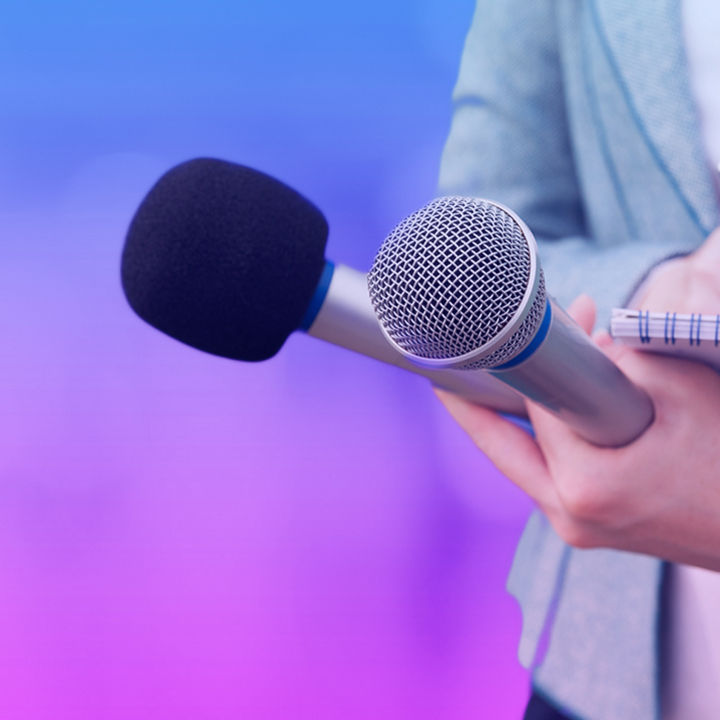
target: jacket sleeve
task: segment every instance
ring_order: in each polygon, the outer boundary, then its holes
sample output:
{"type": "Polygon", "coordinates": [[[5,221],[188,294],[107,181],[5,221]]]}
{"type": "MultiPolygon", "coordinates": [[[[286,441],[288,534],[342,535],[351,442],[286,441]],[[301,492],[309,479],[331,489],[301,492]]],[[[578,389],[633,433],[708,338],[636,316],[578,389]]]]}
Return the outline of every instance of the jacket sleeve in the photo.
{"type": "Polygon", "coordinates": [[[485,197],[506,204],[522,217],[536,236],[549,292],[565,305],[583,291],[592,295],[598,303],[600,324],[607,324],[611,307],[620,304],[645,271],[668,255],[668,248],[631,241],[629,233],[610,244],[600,244],[593,238],[585,220],[583,192],[576,173],[566,107],[555,0],[478,0],[463,54],[459,76],[453,96],[454,110],[450,133],[443,153],[439,185],[440,193],[485,197]]]}

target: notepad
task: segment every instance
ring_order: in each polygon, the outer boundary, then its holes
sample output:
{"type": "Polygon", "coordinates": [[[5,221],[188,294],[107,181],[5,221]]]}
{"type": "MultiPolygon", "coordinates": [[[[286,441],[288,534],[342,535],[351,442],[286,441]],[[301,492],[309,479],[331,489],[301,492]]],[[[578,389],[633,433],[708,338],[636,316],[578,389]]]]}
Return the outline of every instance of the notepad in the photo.
{"type": "Polygon", "coordinates": [[[720,314],[686,314],[671,312],[655,312],[617,308],[612,311],[611,324],[611,334],[616,341],[643,351],[655,352],[694,359],[710,364],[720,369],[720,314]]]}

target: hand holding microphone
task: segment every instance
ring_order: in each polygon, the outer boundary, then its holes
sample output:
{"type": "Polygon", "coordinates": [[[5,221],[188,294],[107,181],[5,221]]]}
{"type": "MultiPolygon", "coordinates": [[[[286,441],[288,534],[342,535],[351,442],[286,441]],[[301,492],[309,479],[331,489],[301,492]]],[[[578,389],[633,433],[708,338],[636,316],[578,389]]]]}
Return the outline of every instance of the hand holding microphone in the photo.
{"type": "MultiPolygon", "coordinates": [[[[528,403],[528,413],[536,433],[534,438],[493,411],[466,402],[456,394],[438,393],[449,412],[500,471],[535,501],[563,540],[578,548],[611,548],[655,556],[666,560],[720,571],[720,497],[717,492],[717,468],[720,461],[720,447],[711,439],[720,422],[720,374],[703,363],[637,352],[630,348],[614,344],[605,332],[598,340],[613,361],[651,396],[656,414],[655,420],[637,440],[619,448],[603,448],[587,442],[542,406],[528,403]]],[[[571,304],[569,311],[588,333],[594,322],[594,303],[585,295],[571,304]]]]}
{"type": "MultiPolygon", "coordinates": [[[[646,554],[676,562],[720,570],[720,501],[716,479],[720,450],[711,437],[720,423],[720,373],[698,362],[644,354],[614,344],[606,333],[597,339],[606,354],[603,360],[617,367],[623,379],[605,386],[590,372],[578,386],[576,396],[565,396],[561,377],[554,393],[571,413],[594,407],[603,408],[602,392],[607,389],[610,416],[619,409],[633,415],[649,405],[656,418],[639,436],[621,447],[601,447],[582,438],[552,402],[544,402],[546,371],[551,375],[568,360],[581,370],[603,353],[586,337],[594,325],[594,303],[582,296],[569,309],[579,327],[565,320],[553,340],[551,326],[542,345],[533,350],[534,341],[543,335],[537,326],[534,332],[505,334],[492,328],[492,338],[480,352],[469,350],[470,362],[510,364],[499,371],[516,383],[515,371],[527,364],[519,380],[531,385],[532,394],[542,402],[528,402],[528,413],[535,431],[535,438],[489,409],[468,403],[456,394],[437,393],[454,418],[497,467],[537,503],[558,534],[569,544],[582,548],[611,548],[646,554]],[[612,390],[628,382],[639,403],[623,406],[623,394],[613,395],[612,390]],[[553,348],[566,341],[570,343],[568,356],[555,366],[553,348]],[[506,356],[507,339],[519,336],[530,354],[514,345],[506,356]],[[526,358],[513,368],[512,355],[526,358]]],[[[437,283],[437,273],[445,274],[439,301],[468,305],[468,296],[458,254],[445,248],[415,279],[391,282],[412,298],[418,297],[415,280],[425,288],[426,274],[437,283]],[[447,276],[462,278],[448,283],[447,276]]],[[[683,263],[674,301],[679,309],[689,312],[717,305],[720,284],[706,285],[707,263],[688,274],[683,263]],[[687,281],[705,293],[695,307],[682,304],[687,281]]],[[[453,324],[441,323],[437,335],[430,331],[435,320],[431,309],[417,318],[424,331],[407,333],[388,323],[386,332],[397,332],[401,342],[418,341],[413,353],[445,353],[453,324]]],[[[484,205],[472,208],[487,216],[471,225],[500,229],[485,236],[494,248],[499,240],[508,254],[508,232],[501,228],[516,217],[491,203],[463,199],[456,202],[484,205]]],[[[400,223],[375,263],[388,262],[380,256],[386,252],[412,258],[411,266],[420,267],[425,256],[406,236],[416,221],[411,215],[408,224],[400,223]]],[[[652,277],[647,297],[668,297],[667,272],[652,277]]],[[[509,261],[510,277],[524,277],[525,255],[520,241],[518,260],[509,261]]],[[[604,433],[609,415],[597,414],[597,431],[604,433]]],[[[703,246],[710,252],[720,240],[719,230],[703,246]]],[[[422,221],[423,235],[437,223],[422,221]]],[[[534,317],[532,301],[525,317],[534,317]]],[[[378,282],[373,269],[370,284],[378,282]]],[[[509,279],[500,277],[503,288],[509,279]]],[[[476,338],[469,347],[479,347],[476,338]]],[[[528,231],[519,224],[525,238],[528,231]]],[[[513,304],[504,311],[512,314],[513,304]]],[[[484,251],[491,259],[495,252],[484,251]]]]}

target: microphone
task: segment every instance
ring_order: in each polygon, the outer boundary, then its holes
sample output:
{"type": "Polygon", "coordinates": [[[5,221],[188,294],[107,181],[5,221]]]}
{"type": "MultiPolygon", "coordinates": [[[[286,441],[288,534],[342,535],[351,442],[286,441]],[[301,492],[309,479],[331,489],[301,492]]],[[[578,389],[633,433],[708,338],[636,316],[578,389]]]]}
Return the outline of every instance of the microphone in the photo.
{"type": "Polygon", "coordinates": [[[280,181],[257,170],[221,160],[202,158],[180,164],[163,175],[147,194],[132,219],[122,253],[121,274],[123,290],[130,305],[142,319],[165,334],[202,351],[237,360],[260,361],[276,355],[290,334],[296,330],[423,376],[443,388],[504,412],[525,414],[521,396],[489,375],[417,366],[386,340],[379,326],[369,299],[365,273],[325,260],[328,225],[322,213],[305,197],[280,181]]]}
{"type": "Polygon", "coordinates": [[[509,209],[491,201],[465,197],[439,197],[398,224],[382,244],[368,276],[370,298],[386,338],[398,352],[417,365],[437,372],[461,370],[469,375],[490,374],[554,413],[584,438],[598,445],[614,447],[626,444],[638,437],[654,419],[653,405],[646,393],[631,382],[592,342],[573,320],[547,295],[534,236],[521,219],[509,209]]]}

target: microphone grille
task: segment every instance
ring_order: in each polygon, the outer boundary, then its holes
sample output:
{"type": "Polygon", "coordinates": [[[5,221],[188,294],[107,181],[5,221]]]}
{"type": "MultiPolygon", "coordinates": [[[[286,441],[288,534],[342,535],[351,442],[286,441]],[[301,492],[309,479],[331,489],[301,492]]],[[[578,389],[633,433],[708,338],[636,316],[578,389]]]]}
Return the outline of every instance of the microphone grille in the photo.
{"type": "MultiPolygon", "coordinates": [[[[370,297],[381,325],[391,341],[407,354],[421,359],[452,360],[477,350],[497,337],[516,316],[531,283],[533,252],[523,226],[505,209],[489,201],[465,197],[443,197],[434,200],[398,224],[381,246],[368,277],[370,297]]],[[[526,317],[504,343],[483,358],[473,358],[462,368],[495,367],[510,359],[527,345],[541,322],[545,306],[545,292],[540,268],[537,291],[526,317]]]]}

